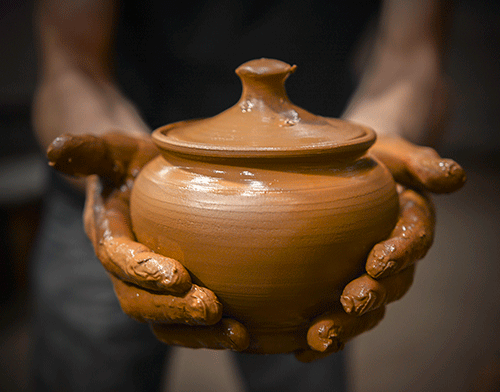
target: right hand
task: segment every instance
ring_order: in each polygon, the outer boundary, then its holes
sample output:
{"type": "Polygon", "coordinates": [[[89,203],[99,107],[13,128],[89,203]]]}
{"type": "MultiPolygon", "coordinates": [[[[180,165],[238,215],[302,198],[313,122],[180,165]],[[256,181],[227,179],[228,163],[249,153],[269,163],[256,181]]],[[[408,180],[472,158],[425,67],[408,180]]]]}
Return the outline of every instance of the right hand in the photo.
{"type": "Polygon", "coordinates": [[[102,136],[82,135],[63,135],[54,140],[46,152],[51,166],[65,174],[87,177],[84,216],[85,231],[92,243],[97,256],[109,274],[122,309],[129,316],[139,321],[148,323],[159,340],[165,343],[194,348],[230,349],[237,351],[244,351],[249,343],[249,336],[245,327],[235,320],[222,318],[222,306],[212,291],[192,283],[189,273],[178,261],[155,253],[136,241],[132,230],[129,212],[129,199],[134,180],[144,165],[157,156],[158,152],[148,136],[130,136],[120,132],[111,132],[102,136]]]}
{"type": "Polygon", "coordinates": [[[401,138],[396,137],[380,136],[370,152],[384,163],[391,173],[397,183],[400,206],[398,221],[388,238],[374,246],[368,256],[365,267],[366,273],[346,284],[340,300],[344,309],[324,313],[313,320],[308,331],[307,338],[310,349],[297,352],[296,356],[300,361],[309,362],[326,356],[343,348],[344,344],[358,335],[375,327],[383,319],[386,304],[401,299],[412,285],[417,261],[425,256],[433,242],[435,226],[435,214],[433,204],[428,192],[440,194],[454,192],[464,185],[466,178],[464,171],[457,163],[449,159],[441,158],[435,150],[415,145],[401,138]]]}

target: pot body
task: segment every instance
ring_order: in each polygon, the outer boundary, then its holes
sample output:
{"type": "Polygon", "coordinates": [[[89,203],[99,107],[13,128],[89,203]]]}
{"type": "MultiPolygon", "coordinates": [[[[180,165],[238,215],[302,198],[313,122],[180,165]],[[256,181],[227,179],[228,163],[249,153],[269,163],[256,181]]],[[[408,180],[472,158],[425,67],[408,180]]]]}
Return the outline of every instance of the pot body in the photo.
{"type": "Polygon", "coordinates": [[[164,153],[144,167],[135,182],[131,197],[131,216],[133,229],[138,241],[146,245],[156,252],[178,260],[190,271],[194,282],[214,291],[223,305],[224,315],[242,322],[249,330],[251,337],[249,352],[262,353],[281,353],[307,347],[306,338],[307,327],[312,318],[328,310],[341,308],[339,298],[344,286],[363,271],[368,253],[376,243],[388,237],[396,222],[399,205],[394,182],[388,170],[368,155],[342,162],[330,161],[324,157],[320,161],[250,160],[208,162],[172,154],[164,153]]]}

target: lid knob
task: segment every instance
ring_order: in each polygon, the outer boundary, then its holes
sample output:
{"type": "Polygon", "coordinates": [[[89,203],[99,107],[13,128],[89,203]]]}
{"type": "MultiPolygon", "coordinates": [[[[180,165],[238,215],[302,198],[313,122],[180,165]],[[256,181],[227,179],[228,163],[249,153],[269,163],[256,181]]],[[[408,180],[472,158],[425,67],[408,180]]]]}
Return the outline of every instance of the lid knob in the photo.
{"type": "Polygon", "coordinates": [[[284,85],[287,77],[295,71],[296,66],[277,60],[263,58],[245,63],[235,70],[242,83],[242,94],[238,103],[221,113],[212,117],[199,120],[186,121],[167,125],[156,130],[153,134],[153,140],[167,155],[173,153],[188,155],[196,159],[239,158],[289,158],[301,157],[316,158],[325,154],[343,159],[361,156],[375,140],[375,133],[367,128],[340,120],[317,116],[295,105],[289,100],[284,85]]]}
{"type": "Polygon", "coordinates": [[[292,66],[284,62],[278,60],[262,58],[263,59],[252,60],[245,63],[238,67],[235,72],[240,77],[242,84],[242,95],[240,101],[245,101],[255,99],[263,100],[269,103],[276,100],[281,101],[289,101],[284,85],[285,81],[296,69],[296,65],[292,66]]]}

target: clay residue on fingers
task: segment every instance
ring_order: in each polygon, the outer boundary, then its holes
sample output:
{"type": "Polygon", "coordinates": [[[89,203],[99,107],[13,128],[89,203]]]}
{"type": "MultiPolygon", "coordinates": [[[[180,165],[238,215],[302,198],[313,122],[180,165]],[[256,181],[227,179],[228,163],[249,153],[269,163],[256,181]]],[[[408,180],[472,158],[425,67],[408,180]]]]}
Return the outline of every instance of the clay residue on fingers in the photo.
{"type": "Polygon", "coordinates": [[[345,288],[341,297],[341,303],[346,313],[357,316],[361,316],[376,309],[383,307],[384,305],[399,299],[407,292],[413,283],[414,271],[414,265],[392,276],[378,280],[374,279],[366,274],[350,282],[345,288]]]}
{"type": "Polygon", "coordinates": [[[106,263],[105,268],[121,279],[151,290],[168,292],[173,293],[183,293],[191,287],[191,280],[189,274],[181,264],[177,261],[152,252],[144,245],[123,237],[118,238],[108,237],[102,242],[108,257],[104,259],[103,264],[106,263]]]}
{"type": "Polygon", "coordinates": [[[63,173],[75,176],[87,176],[92,174],[96,174],[102,177],[107,178],[114,182],[118,182],[125,174],[125,166],[115,159],[112,155],[104,139],[90,134],[84,135],[71,135],[62,135],[55,139],[48,148],[47,155],[50,166],[63,173]]]}
{"type": "Polygon", "coordinates": [[[187,327],[179,324],[173,325],[169,324],[155,323],[150,324],[152,330],[157,338],[164,343],[171,345],[177,345],[192,348],[223,349],[229,349],[235,351],[243,351],[249,346],[250,338],[247,329],[240,323],[232,319],[224,319],[212,326],[191,326],[187,327]]]}
{"type": "Polygon", "coordinates": [[[94,177],[89,180],[87,191],[87,198],[84,215],[86,231],[93,243],[98,257],[109,273],[117,296],[124,313],[141,322],[153,321],[165,323],[181,323],[189,325],[213,325],[222,318],[222,306],[213,292],[205,288],[191,284],[189,275],[182,265],[175,260],[151,252],[146,246],[135,241],[131,230],[128,206],[128,189],[111,191],[104,202],[101,183],[94,177]]]}
{"type": "Polygon", "coordinates": [[[379,137],[377,141],[372,148],[372,153],[384,163],[389,169],[393,175],[396,181],[411,187],[422,189],[435,193],[448,193],[453,192],[461,188],[467,179],[464,171],[460,165],[451,159],[441,158],[436,151],[431,148],[418,146],[398,137],[379,137]]]}
{"type": "Polygon", "coordinates": [[[111,275],[114,286],[115,292],[120,302],[122,309],[126,314],[135,319],[142,322],[157,322],[173,324],[178,323],[190,325],[212,325],[218,322],[222,316],[222,306],[215,295],[208,289],[194,285],[185,293],[178,295],[160,293],[147,290],[123,281],[111,275]]]}
{"type": "Polygon", "coordinates": [[[145,163],[152,159],[159,152],[148,137],[130,136],[118,131],[107,133],[101,136],[97,136],[90,134],[74,135],[68,134],[62,135],[55,139],[47,149],[47,155],[50,166],[63,173],[75,176],[85,176],[96,174],[118,186],[126,177],[135,177],[145,163]]]}
{"type": "MultiPolygon", "coordinates": [[[[385,313],[385,308],[382,307],[361,317],[358,317],[341,312],[334,312],[326,313],[320,316],[313,321],[307,333],[307,341],[311,350],[328,355],[343,348],[345,343],[362,333],[374,328],[382,319],[385,313]]],[[[317,359],[317,354],[305,351],[296,354],[300,360],[305,361],[317,359]]]]}
{"type": "Polygon", "coordinates": [[[427,190],[434,193],[448,193],[453,192],[462,187],[466,180],[466,176],[464,171],[460,165],[451,159],[442,158],[437,155],[421,153],[411,159],[409,166],[409,170],[414,177],[419,179],[420,182],[424,184],[427,190]]]}
{"type": "Polygon", "coordinates": [[[406,268],[410,265],[423,258],[432,245],[434,237],[435,215],[433,204],[427,197],[412,190],[402,190],[399,196],[400,200],[400,215],[397,224],[390,235],[388,240],[382,242],[374,246],[367,259],[366,268],[367,272],[373,277],[379,279],[393,274],[406,268]]]}
{"type": "Polygon", "coordinates": [[[151,290],[161,291],[173,293],[183,293],[191,287],[191,278],[185,268],[176,260],[152,252],[148,247],[135,241],[131,226],[128,201],[129,189],[113,190],[104,203],[101,193],[102,189],[97,179],[93,178],[89,183],[87,191],[87,200],[84,215],[87,234],[92,241],[97,255],[106,270],[115,276],[123,280],[151,290]]]}

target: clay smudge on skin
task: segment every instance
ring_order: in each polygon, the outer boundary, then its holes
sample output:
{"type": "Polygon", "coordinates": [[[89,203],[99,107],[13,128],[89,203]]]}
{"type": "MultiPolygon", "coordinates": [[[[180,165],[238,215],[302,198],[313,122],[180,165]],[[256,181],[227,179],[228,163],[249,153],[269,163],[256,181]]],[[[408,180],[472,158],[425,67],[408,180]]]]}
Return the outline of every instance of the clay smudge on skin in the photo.
{"type": "Polygon", "coordinates": [[[312,322],[307,335],[307,341],[311,350],[302,351],[295,354],[298,359],[305,362],[309,362],[342,349],[345,343],[362,333],[374,328],[382,319],[385,313],[385,308],[382,307],[361,317],[358,317],[341,312],[332,312],[321,315],[312,322]]]}
{"type": "Polygon", "coordinates": [[[250,341],[250,337],[247,330],[243,327],[241,323],[231,319],[224,319],[212,326],[207,326],[186,328],[180,325],[173,325],[160,323],[156,322],[149,325],[157,338],[165,344],[175,345],[192,348],[227,349],[235,351],[244,351],[248,346],[250,341]]]}
{"type": "Polygon", "coordinates": [[[193,284],[189,292],[179,295],[153,293],[117,279],[112,276],[115,292],[120,301],[123,311],[131,317],[141,322],[152,321],[166,323],[180,323],[188,325],[212,325],[217,323],[222,317],[222,306],[215,296],[211,291],[193,284]]]}
{"type": "Polygon", "coordinates": [[[345,288],[341,297],[341,302],[346,313],[357,316],[361,316],[385,305],[400,299],[409,289],[413,283],[414,271],[414,266],[412,265],[400,273],[383,279],[377,280],[366,274],[350,282],[345,288]]]}

